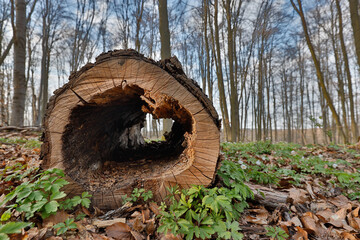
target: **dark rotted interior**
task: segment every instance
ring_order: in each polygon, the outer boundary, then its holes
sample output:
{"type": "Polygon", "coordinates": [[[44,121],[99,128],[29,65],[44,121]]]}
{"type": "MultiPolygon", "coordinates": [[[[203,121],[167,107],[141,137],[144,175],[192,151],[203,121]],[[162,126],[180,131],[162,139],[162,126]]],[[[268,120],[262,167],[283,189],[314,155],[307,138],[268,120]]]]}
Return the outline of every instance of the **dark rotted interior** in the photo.
{"type": "MultiPolygon", "coordinates": [[[[65,128],[65,131],[62,137],[63,144],[62,151],[64,159],[64,165],[67,172],[70,177],[79,182],[86,185],[90,182],[90,176],[92,179],[97,177],[104,178],[104,173],[108,173],[110,177],[121,174],[128,174],[126,183],[134,180],[129,178],[134,178],[145,177],[135,173],[131,177],[131,171],[137,171],[143,167],[146,174],[155,175],[173,166],[179,161],[179,157],[186,147],[186,143],[184,133],[192,131],[191,116],[182,116],[181,123],[176,118],[176,114],[167,117],[175,119],[171,132],[165,136],[166,141],[157,141],[145,142],[141,133],[141,129],[144,125],[146,113],[142,109],[152,109],[139,97],[144,95],[144,90],[136,86],[127,86],[124,88],[118,87],[98,95],[89,102],[77,106],[72,110],[69,121],[65,128]]],[[[124,181],[119,179],[116,184],[125,184],[124,181]]],[[[180,107],[175,105],[174,110],[180,107]]]]}

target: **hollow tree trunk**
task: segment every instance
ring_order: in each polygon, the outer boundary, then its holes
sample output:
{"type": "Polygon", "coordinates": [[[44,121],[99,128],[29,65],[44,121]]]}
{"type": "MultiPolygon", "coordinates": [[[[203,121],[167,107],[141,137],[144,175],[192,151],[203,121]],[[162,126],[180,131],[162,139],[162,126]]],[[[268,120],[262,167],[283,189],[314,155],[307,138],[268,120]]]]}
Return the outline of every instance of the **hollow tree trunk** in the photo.
{"type": "Polygon", "coordinates": [[[121,196],[129,193],[136,187],[153,191],[156,200],[162,200],[167,194],[167,188],[176,184],[183,188],[196,184],[209,185],[213,179],[219,155],[219,131],[220,125],[217,114],[211,102],[194,81],[186,77],[176,57],[157,62],[147,58],[133,50],[118,50],[101,54],[94,64],[87,64],[79,72],[72,73],[67,84],[55,91],[49,102],[45,118],[42,152],[43,168],[60,168],[64,170],[70,183],[66,190],[71,196],[86,191],[92,192],[94,205],[105,210],[121,206],[121,196]],[[166,136],[166,141],[145,142],[140,132],[147,112],[155,118],[172,118],[174,122],[171,132],[166,136]]]}

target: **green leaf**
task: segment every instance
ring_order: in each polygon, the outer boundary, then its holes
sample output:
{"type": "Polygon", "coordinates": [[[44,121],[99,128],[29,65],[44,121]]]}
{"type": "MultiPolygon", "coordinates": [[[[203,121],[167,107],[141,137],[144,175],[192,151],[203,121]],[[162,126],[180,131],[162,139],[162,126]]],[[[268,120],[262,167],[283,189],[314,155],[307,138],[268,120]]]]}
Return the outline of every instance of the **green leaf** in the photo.
{"type": "Polygon", "coordinates": [[[8,223],[0,226],[0,233],[10,234],[13,233],[20,233],[22,229],[31,225],[33,223],[19,222],[10,222],[8,223]]]}
{"type": "Polygon", "coordinates": [[[81,200],[81,205],[86,208],[89,208],[91,201],[88,199],[86,198],[81,200]]]}
{"type": "Polygon", "coordinates": [[[26,203],[28,204],[22,204],[18,206],[16,210],[19,212],[30,212],[31,210],[31,208],[32,204],[30,203],[26,203]]]}
{"type": "Polygon", "coordinates": [[[93,196],[87,192],[83,192],[81,197],[84,198],[90,198],[93,196]]]}
{"type": "Polygon", "coordinates": [[[45,205],[45,209],[46,213],[51,213],[56,212],[59,206],[59,203],[55,201],[51,201],[49,202],[45,205]]]}
{"type": "Polygon", "coordinates": [[[6,221],[10,219],[11,215],[11,210],[13,209],[8,209],[8,210],[4,212],[1,216],[1,221],[6,221]]]}
{"type": "Polygon", "coordinates": [[[63,198],[66,196],[66,193],[62,192],[63,191],[59,192],[58,191],[53,193],[52,193],[50,197],[50,201],[63,198]]]}
{"type": "Polygon", "coordinates": [[[25,188],[21,190],[22,191],[17,194],[17,198],[16,202],[19,202],[30,195],[32,193],[32,189],[28,187],[25,188]]]}
{"type": "Polygon", "coordinates": [[[10,238],[6,235],[8,234],[2,233],[0,233],[0,240],[10,240],[10,238]]]}
{"type": "Polygon", "coordinates": [[[44,196],[43,192],[36,190],[38,191],[33,191],[29,196],[28,198],[33,201],[33,200],[38,201],[42,200],[45,196],[44,196]]]}
{"type": "Polygon", "coordinates": [[[214,222],[211,216],[208,216],[204,218],[201,222],[201,224],[206,225],[213,225],[214,223],[214,222]]]}
{"type": "Polygon", "coordinates": [[[43,199],[39,201],[32,205],[32,211],[34,211],[34,212],[39,210],[40,209],[48,202],[47,199],[43,199]]]}
{"type": "Polygon", "coordinates": [[[62,223],[59,223],[53,226],[54,229],[59,228],[64,228],[65,227],[65,223],[61,222],[62,223]]]}

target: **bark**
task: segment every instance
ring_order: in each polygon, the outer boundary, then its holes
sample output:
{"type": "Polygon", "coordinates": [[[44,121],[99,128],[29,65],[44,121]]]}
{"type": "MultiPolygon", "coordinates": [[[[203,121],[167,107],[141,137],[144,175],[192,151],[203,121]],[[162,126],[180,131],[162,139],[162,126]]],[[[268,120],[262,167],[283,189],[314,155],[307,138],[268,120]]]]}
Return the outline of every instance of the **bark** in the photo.
{"type": "Polygon", "coordinates": [[[96,63],[86,65],[79,71],[71,75],[69,82],[55,92],[49,103],[44,124],[44,136],[41,155],[44,168],[63,168],[70,183],[65,191],[72,194],[78,194],[88,190],[93,195],[92,204],[103,209],[114,209],[121,205],[121,196],[130,193],[134,187],[141,187],[152,191],[157,201],[162,201],[168,193],[166,188],[176,184],[185,189],[193,184],[210,185],[215,174],[219,153],[220,123],[216,112],[211,102],[201,90],[196,83],[185,75],[181,65],[175,56],[156,63],[133,50],[119,50],[102,54],[96,59],[96,63]],[[154,118],[172,118],[174,122],[170,133],[165,135],[166,141],[145,143],[141,133],[146,113],[152,114],[154,118]]]}
{"type": "Polygon", "coordinates": [[[353,34],[356,52],[357,60],[359,68],[360,68],[360,12],[359,14],[360,5],[358,0],[349,0],[350,13],[351,19],[351,23],[353,30],[353,34]]]}
{"type": "Polygon", "coordinates": [[[24,125],[24,112],[25,108],[26,88],[25,68],[26,50],[26,5],[25,0],[15,0],[16,16],[16,24],[14,30],[14,77],[13,81],[14,89],[12,109],[11,118],[11,125],[20,126],[24,125]]]}

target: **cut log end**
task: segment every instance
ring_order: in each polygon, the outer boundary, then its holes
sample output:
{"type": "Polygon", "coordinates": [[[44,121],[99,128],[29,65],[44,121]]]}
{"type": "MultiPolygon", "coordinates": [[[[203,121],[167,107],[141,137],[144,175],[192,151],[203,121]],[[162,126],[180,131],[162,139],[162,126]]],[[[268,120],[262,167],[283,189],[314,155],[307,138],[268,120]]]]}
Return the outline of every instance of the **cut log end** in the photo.
{"type": "Polygon", "coordinates": [[[153,192],[156,200],[162,200],[167,193],[165,188],[177,184],[181,187],[187,187],[193,184],[207,185],[211,183],[216,166],[219,152],[219,130],[218,117],[211,103],[191,79],[185,76],[182,69],[168,61],[156,63],[133,51],[114,51],[100,56],[95,64],[87,65],[77,73],[71,75],[69,83],[55,93],[49,103],[44,125],[44,143],[42,148],[43,168],[63,168],[71,183],[66,190],[71,194],[78,194],[82,191],[90,191],[93,195],[93,204],[104,209],[116,208],[120,205],[122,195],[131,192],[134,187],[142,187],[153,192]],[[146,114],[152,114],[154,118],[171,118],[174,122],[170,133],[165,134],[166,141],[145,141],[141,133],[146,114]]]}

